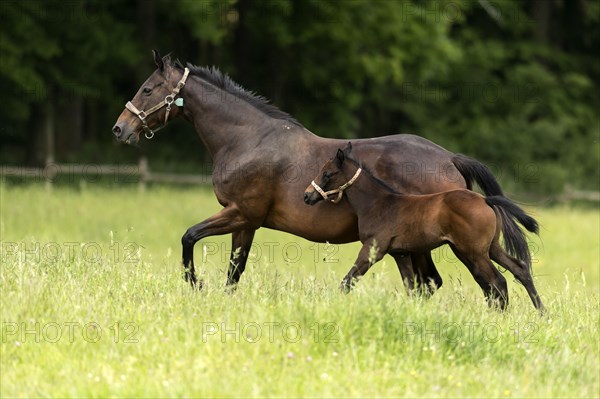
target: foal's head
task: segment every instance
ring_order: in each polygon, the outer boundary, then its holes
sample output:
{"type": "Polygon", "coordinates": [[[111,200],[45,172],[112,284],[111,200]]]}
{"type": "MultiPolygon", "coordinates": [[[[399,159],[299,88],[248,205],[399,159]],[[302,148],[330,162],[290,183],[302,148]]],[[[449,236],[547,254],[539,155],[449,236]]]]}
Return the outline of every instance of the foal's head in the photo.
{"type": "Polygon", "coordinates": [[[307,188],[304,194],[304,202],[309,205],[313,205],[322,200],[328,200],[335,203],[339,202],[343,192],[347,187],[353,183],[353,177],[347,169],[345,161],[351,152],[352,146],[350,141],[344,150],[338,149],[336,155],[325,163],[322,167],[319,173],[307,188]]]}
{"type": "MultiPolygon", "coordinates": [[[[165,100],[173,91],[182,77],[182,73],[172,65],[168,56],[163,58],[156,50],[153,50],[154,61],[157,68],[141,86],[131,101],[131,104],[140,111],[146,111],[150,110],[155,106],[165,100]]],[[[149,132],[155,131],[166,123],[167,119],[171,119],[177,115],[179,111],[177,106],[173,106],[169,116],[166,115],[166,106],[159,109],[154,112],[138,115],[126,108],[121,114],[117,120],[112,130],[118,141],[130,144],[135,144],[139,141],[140,133],[145,132],[147,137],[151,138],[153,134],[149,132]]]]}

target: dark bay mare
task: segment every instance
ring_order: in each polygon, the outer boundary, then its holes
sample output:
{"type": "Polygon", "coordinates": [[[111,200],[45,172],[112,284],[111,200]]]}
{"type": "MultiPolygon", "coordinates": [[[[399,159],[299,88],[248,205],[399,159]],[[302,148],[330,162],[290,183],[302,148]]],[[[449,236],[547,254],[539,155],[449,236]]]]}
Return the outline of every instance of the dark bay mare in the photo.
{"type": "MultiPolygon", "coordinates": [[[[232,233],[232,252],[227,281],[228,285],[236,284],[244,271],[255,232],[260,226],[283,231],[317,242],[346,243],[358,240],[357,216],[345,199],[336,205],[325,201],[311,208],[303,204],[302,193],[322,164],[336,149],[345,145],[345,141],[322,138],[313,134],[290,116],[271,105],[265,99],[247,91],[217,70],[172,62],[169,57],[162,58],[155,50],[153,59],[158,67],[142,85],[119,117],[112,130],[118,141],[136,145],[142,133],[149,139],[170,120],[181,116],[192,124],[213,159],[213,182],[214,192],[223,209],[207,219],[189,228],[182,237],[184,276],[193,286],[201,287],[195,275],[193,249],[196,242],[210,236],[232,233]]],[[[468,157],[450,152],[421,137],[410,135],[395,135],[354,141],[354,153],[372,166],[373,173],[399,191],[419,194],[432,193],[460,188],[471,188],[475,181],[487,195],[502,195],[502,191],[494,177],[484,165],[468,157]]],[[[428,251],[411,255],[417,281],[430,293],[443,284],[428,251]]]]}
{"type": "Polygon", "coordinates": [[[346,192],[348,202],[358,217],[359,238],[363,245],[353,266],[342,282],[342,289],[349,290],[356,279],[361,277],[386,254],[396,255],[400,272],[409,292],[414,288],[414,271],[410,262],[409,253],[429,251],[447,243],[457,257],[465,264],[486,295],[490,307],[497,304],[502,310],[508,305],[508,294],[506,281],[491,262],[493,260],[511,272],[525,287],[534,305],[541,313],[545,310],[534,285],[530,271],[531,263],[528,253],[524,252],[520,256],[528,258],[525,262],[511,256],[501,248],[499,241],[501,231],[504,239],[523,251],[527,246],[524,233],[519,229],[513,230],[509,220],[515,219],[532,231],[538,231],[538,223],[505,196],[484,197],[477,193],[463,189],[425,195],[408,195],[398,193],[386,183],[373,176],[363,163],[351,157],[352,147],[350,142],[344,150],[338,149],[336,155],[325,163],[318,174],[305,191],[304,202],[310,205],[314,205],[336,194],[341,197],[346,192]]]}

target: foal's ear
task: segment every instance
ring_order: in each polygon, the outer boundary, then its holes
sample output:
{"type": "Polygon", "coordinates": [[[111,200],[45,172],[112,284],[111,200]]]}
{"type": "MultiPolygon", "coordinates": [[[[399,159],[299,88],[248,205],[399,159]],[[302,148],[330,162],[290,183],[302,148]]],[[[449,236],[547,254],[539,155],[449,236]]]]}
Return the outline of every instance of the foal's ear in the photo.
{"type": "Polygon", "coordinates": [[[341,167],[345,159],[345,155],[343,150],[339,149],[338,148],[335,159],[336,166],[341,167]]]}
{"type": "Polygon", "coordinates": [[[155,63],[160,70],[161,71],[165,70],[164,69],[164,63],[163,59],[159,53],[158,50],[154,49],[151,51],[153,52],[154,60],[155,63]]]}
{"type": "Polygon", "coordinates": [[[352,145],[351,142],[348,142],[348,143],[345,149],[344,148],[344,153],[347,155],[351,153],[352,149],[352,145]]]}

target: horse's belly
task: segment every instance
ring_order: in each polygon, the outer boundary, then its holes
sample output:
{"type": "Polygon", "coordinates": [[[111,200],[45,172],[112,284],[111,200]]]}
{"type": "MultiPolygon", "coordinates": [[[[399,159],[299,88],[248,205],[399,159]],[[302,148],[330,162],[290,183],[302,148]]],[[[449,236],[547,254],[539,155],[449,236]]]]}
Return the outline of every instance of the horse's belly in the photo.
{"type": "Polygon", "coordinates": [[[289,207],[285,210],[272,209],[264,220],[263,227],[286,232],[293,234],[314,242],[326,242],[338,244],[353,242],[358,240],[358,225],[356,215],[350,212],[350,208],[341,203],[336,205],[328,203],[322,202],[312,206],[303,204],[289,207]]]}
{"type": "Polygon", "coordinates": [[[428,252],[445,244],[445,241],[437,238],[422,237],[418,235],[408,238],[398,239],[400,238],[395,238],[391,241],[390,246],[390,252],[406,253],[423,252],[428,252]]]}

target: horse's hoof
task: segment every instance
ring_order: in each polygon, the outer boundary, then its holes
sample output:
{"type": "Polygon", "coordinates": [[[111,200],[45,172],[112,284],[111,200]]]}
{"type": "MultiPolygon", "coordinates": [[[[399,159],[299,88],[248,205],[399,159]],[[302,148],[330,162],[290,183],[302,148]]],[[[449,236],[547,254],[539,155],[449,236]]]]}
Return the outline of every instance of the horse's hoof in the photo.
{"type": "Polygon", "coordinates": [[[196,280],[191,284],[193,289],[195,289],[199,291],[202,290],[203,286],[203,281],[201,280],[196,280]]]}
{"type": "Polygon", "coordinates": [[[186,274],[184,278],[185,281],[189,283],[192,289],[194,289],[201,290],[203,287],[203,282],[200,280],[198,280],[194,277],[196,276],[190,276],[186,274]]]}
{"type": "Polygon", "coordinates": [[[547,312],[547,310],[543,304],[540,304],[538,308],[537,309],[540,315],[541,316],[545,316],[547,312]]]}
{"type": "Polygon", "coordinates": [[[237,290],[237,284],[228,284],[227,286],[226,284],[224,291],[228,294],[232,294],[236,292],[237,290]]]}
{"type": "Polygon", "coordinates": [[[340,286],[340,290],[342,293],[347,294],[351,291],[352,287],[352,286],[349,282],[343,281],[340,286]]]}

